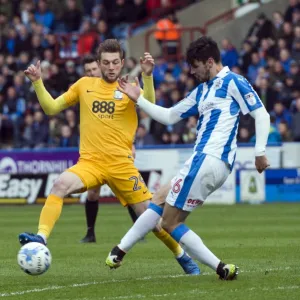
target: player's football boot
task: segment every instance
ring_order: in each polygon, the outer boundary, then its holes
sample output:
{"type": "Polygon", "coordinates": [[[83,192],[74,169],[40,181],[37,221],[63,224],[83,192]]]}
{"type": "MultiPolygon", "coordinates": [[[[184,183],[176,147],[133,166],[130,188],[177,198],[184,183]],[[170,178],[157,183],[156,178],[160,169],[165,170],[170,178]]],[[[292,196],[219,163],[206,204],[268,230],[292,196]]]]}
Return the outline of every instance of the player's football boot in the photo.
{"type": "Polygon", "coordinates": [[[115,269],[121,266],[123,257],[124,257],[126,253],[123,251],[117,246],[113,248],[106,259],[106,265],[110,267],[111,269],[115,269]]]}
{"type": "Polygon", "coordinates": [[[95,235],[87,235],[79,242],[82,243],[96,243],[96,239],[95,235]]]}
{"type": "Polygon", "coordinates": [[[184,252],[183,256],[179,257],[181,258],[176,258],[176,259],[186,274],[193,275],[198,275],[200,274],[200,270],[196,262],[194,262],[192,258],[185,252],[184,252]]]}
{"type": "Polygon", "coordinates": [[[19,241],[21,245],[24,245],[28,243],[34,242],[41,243],[41,244],[46,245],[46,244],[43,238],[41,236],[31,233],[26,232],[19,234],[19,241]]]}
{"type": "Polygon", "coordinates": [[[219,275],[219,279],[224,280],[232,280],[236,279],[239,272],[239,268],[235,265],[231,264],[225,264],[222,262],[221,261],[219,265],[217,268],[217,274],[219,275]]]}

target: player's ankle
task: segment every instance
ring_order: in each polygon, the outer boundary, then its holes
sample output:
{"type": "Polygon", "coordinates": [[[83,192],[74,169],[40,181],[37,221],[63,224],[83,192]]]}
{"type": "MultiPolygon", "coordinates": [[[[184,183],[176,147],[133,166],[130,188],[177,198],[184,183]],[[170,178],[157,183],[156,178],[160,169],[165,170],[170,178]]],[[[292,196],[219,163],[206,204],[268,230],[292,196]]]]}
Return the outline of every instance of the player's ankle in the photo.
{"type": "Polygon", "coordinates": [[[116,246],[112,249],[111,254],[112,255],[116,255],[120,261],[123,260],[123,259],[126,254],[127,253],[118,247],[120,246],[116,246]]]}
{"type": "Polygon", "coordinates": [[[224,264],[221,260],[216,270],[216,273],[223,278],[225,275],[225,269],[224,271],[225,262],[224,264]]]}

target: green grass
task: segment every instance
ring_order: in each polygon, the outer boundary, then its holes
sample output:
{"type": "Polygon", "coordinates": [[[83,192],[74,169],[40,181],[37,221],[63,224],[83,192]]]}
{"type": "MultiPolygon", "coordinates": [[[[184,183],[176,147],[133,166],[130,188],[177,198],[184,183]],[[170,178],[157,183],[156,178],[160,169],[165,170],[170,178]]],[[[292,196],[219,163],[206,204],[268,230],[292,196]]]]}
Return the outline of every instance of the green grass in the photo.
{"type": "Polygon", "coordinates": [[[205,243],[215,254],[226,262],[236,263],[241,268],[238,280],[230,282],[219,281],[213,271],[201,264],[202,275],[193,277],[183,276],[182,271],[170,252],[151,234],[148,235],[145,243],[140,243],[126,256],[123,266],[117,270],[111,271],[105,267],[104,262],[107,254],[131,226],[127,212],[119,205],[106,205],[100,206],[96,232],[97,236],[97,244],[82,244],[78,243],[85,233],[84,207],[80,206],[65,206],[61,217],[49,241],[49,246],[53,259],[51,267],[44,275],[33,277],[22,272],[16,262],[16,256],[20,247],[17,239],[18,233],[26,230],[35,232],[41,206],[22,206],[0,207],[1,242],[0,247],[0,299],[73,299],[96,300],[107,299],[113,300],[132,299],[199,299],[203,300],[210,299],[259,299],[300,299],[300,204],[276,204],[272,205],[205,206],[195,211],[188,220],[188,225],[201,236],[205,243]]]}

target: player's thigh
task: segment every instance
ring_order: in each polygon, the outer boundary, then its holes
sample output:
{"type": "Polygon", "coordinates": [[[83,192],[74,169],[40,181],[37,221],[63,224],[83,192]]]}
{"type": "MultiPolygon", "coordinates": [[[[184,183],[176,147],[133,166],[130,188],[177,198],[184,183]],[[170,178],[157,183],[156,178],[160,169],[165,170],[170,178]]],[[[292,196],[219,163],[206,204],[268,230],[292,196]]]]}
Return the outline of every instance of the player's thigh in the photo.
{"type": "Polygon", "coordinates": [[[66,172],[72,173],[78,176],[81,180],[83,184],[83,188],[80,190],[81,192],[99,187],[105,183],[105,172],[104,168],[93,161],[81,160],[79,160],[77,164],[66,170],[66,172]]]}
{"type": "Polygon", "coordinates": [[[152,199],[152,194],[148,189],[141,175],[137,169],[131,161],[125,161],[124,163],[120,162],[119,167],[110,168],[107,179],[107,183],[110,187],[123,206],[131,205],[143,202],[152,199]]]}
{"type": "Polygon", "coordinates": [[[98,201],[99,199],[100,191],[100,187],[96,187],[98,188],[93,188],[88,190],[87,195],[87,199],[90,201],[98,201]]]}
{"type": "Polygon", "coordinates": [[[54,184],[52,188],[51,193],[56,195],[62,197],[62,198],[69,194],[80,191],[84,188],[84,184],[81,179],[80,177],[73,173],[65,171],[54,181],[54,184]]]}
{"type": "Polygon", "coordinates": [[[159,206],[163,206],[164,205],[169,192],[171,188],[171,184],[169,181],[169,183],[162,186],[158,191],[154,193],[152,200],[153,203],[159,206]]]}
{"type": "Polygon", "coordinates": [[[194,153],[179,172],[172,180],[172,187],[167,197],[166,201],[170,206],[174,206],[185,211],[191,212],[198,206],[203,204],[207,197],[224,183],[230,173],[228,166],[221,160],[215,157],[201,153],[194,153]]]}

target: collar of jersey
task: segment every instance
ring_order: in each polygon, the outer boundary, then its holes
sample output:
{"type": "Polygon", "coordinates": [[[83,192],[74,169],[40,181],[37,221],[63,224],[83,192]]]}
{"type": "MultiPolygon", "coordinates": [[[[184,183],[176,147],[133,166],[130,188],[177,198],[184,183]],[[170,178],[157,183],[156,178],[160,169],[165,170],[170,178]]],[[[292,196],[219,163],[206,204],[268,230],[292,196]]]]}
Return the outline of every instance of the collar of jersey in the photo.
{"type": "Polygon", "coordinates": [[[104,87],[113,88],[111,87],[116,87],[118,86],[118,82],[116,80],[114,83],[110,83],[106,82],[103,78],[100,78],[101,83],[104,87]]]}
{"type": "Polygon", "coordinates": [[[212,83],[213,81],[214,83],[214,80],[218,78],[222,78],[225,77],[228,72],[230,72],[230,70],[228,66],[224,66],[226,67],[223,67],[221,71],[219,71],[219,72],[214,78],[207,82],[208,85],[212,83]]]}

